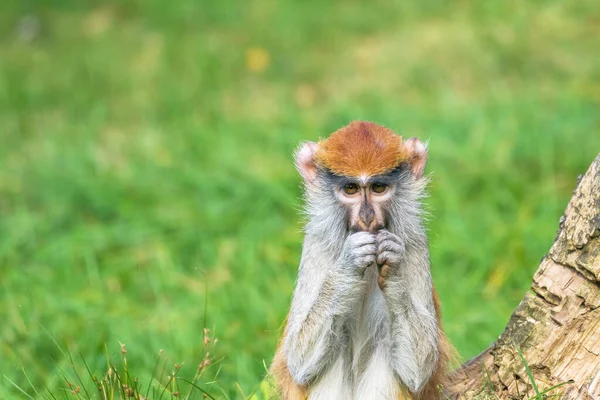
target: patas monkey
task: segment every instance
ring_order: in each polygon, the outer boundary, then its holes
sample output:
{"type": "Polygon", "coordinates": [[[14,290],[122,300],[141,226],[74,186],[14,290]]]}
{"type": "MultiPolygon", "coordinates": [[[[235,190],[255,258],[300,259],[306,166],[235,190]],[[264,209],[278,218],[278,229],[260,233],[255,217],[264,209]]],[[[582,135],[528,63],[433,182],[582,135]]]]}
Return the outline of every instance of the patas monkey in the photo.
{"type": "Polygon", "coordinates": [[[439,399],[451,349],[441,328],[439,303],[431,278],[428,244],[422,217],[421,199],[427,180],[423,175],[427,154],[426,147],[414,137],[405,141],[388,129],[369,122],[356,121],[334,132],[328,139],[304,144],[296,154],[296,166],[304,181],[307,219],[298,279],[284,332],[270,370],[280,396],[283,400],[360,400],[439,399]]]}

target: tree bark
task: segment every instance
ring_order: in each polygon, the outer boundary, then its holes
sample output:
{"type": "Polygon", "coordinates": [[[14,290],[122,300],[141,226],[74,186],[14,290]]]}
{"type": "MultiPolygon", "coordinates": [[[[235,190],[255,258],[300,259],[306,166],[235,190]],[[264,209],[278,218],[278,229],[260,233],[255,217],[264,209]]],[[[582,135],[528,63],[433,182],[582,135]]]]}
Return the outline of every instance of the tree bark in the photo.
{"type": "Polygon", "coordinates": [[[450,385],[446,389],[447,397],[454,399],[528,399],[536,394],[525,365],[528,366],[540,393],[558,384],[565,384],[547,393],[548,398],[600,400],[600,155],[598,155],[585,175],[581,177],[573,196],[560,222],[560,228],[554,243],[549,252],[543,259],[533,278],[531,289],[511,316],[506,328],[497,341],[480,355],[469,361],[452,374],[450,385]],[[526,362],[521,360],[517,347],[521,352],[526,362]]]}

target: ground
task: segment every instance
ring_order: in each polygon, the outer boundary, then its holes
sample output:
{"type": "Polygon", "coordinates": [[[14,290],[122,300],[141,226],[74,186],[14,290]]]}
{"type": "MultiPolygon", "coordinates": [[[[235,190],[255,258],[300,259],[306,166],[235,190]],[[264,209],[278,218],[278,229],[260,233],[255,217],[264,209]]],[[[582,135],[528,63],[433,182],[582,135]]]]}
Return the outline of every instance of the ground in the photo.
{"type": "Polygon", "coordinates": [[[105,344],[109,354],[119,355],[121,342],[128,346],[128,363],[141,375],[151,375],[159,350],[192,372],[203,357],[203,327],[208,326],[219,340],[214,353],[217,362],[203,382],[213,393],[221,391],[209,382],[216,373],[226,395],[240,397],[236,384],[247,394],[258,385],[274,349],[294,285],[302,237],[300,179],[293,166],[292,153],[301,140],[316,140],[354,119],[367,119],[429,142],[430,196],[427,200],[433,275],[443,305],[445,329],[465,360],[493,342],[530,285],[532,274],[553,240],[559,220],[578,178],[600,150],[600,7],[596,1],[461,2],[337,1],[333,2],[213,1],[35,1],[7,0],[0,17],[0,320],[0,398],[24,397],[11,381],[30,393],[43,386],[58,394],[63,386],[60,370],[69,365],[57,344],[98,371],[105,368],[105,344]]]}

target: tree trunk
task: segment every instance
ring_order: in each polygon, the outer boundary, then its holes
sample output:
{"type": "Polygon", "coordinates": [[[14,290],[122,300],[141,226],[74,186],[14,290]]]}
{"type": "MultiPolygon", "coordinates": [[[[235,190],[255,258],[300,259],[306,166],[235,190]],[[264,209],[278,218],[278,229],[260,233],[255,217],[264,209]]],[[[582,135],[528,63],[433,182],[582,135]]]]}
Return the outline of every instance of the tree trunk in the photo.
{"type": "Polygon", "coordinates": [[[536,393],[525,365],[527,365],[540,393],[558,384],[565,384],[552,390],[544,396],[535,398],[587,399],[600,400],[600,154],[580,181],[560,223],[560,228],[554,243],[549,252],[543,259],[534,276],[531,288],[511,317],[505,330],[495,344],[453,373],[450,386],[446,388],[448,397],[454,399],[528,399],[536,393]],[[521,359],[517,349],[521,350],[525,363],[521,359]]]}

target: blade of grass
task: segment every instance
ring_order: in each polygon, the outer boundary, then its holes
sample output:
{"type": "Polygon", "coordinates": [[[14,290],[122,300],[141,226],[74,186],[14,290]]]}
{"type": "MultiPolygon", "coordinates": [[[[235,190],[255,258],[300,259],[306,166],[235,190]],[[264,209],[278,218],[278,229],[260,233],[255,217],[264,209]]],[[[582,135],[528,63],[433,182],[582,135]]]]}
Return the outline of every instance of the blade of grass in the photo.
{"type": "Polygon", "coordinates": [[[217,400],[214,397],[204,390],[197,385],[195,383],[184,378],[180,378],[180,379],[189,384],[204,394],[209,398],[213,400],[217,400]]]}
{"type": "MultiPolygon", "coordinates": [[[[204,305],[203,326],[202,332],[205,332],[207,319],[208,301],[208,290],[207,281],[205,275],[203,271],[199,270],[200,274],[204,277],[204,295],[205,293],[204,305]]],[[[191,382],[197,382],[201,375],[201,370],[197,369],[191,382]]],[[[187,394],[186,398],[190,398],[194,386],[190,386],[190,388],[187,394]]],[[[203,351],[206,356],[206,344],[203,340],[203,351]]]]}
{"type": "Polygon", "coordinates": [[[31,381],[28,375],[25,371],[25,369],[24,367],[20,368],[22,369],[23,374],[25,377],[30,386],[37,396],[41,396],[41,395],[37,389],[35,387],[31,381]]]}
{"type": "Polygon", "coordinates": [[[160,351],[153,371],[152,376],[149,382],[146,392],[145,398],[148,398],[149,393],[152,386],[152,382],[155,377],[157,371],[159,366],[161,357],[162,351],[160,351]]]}
{"type": "MultiPolygon", "coordinates": [[[[200,272],[204,279],[204,292],[205,298],[204,305],[203,326],[203,333],[206,326],[207,320],[208,300],[208,289],[207,280],[205,275],[203,271],[198,271],[200,272]]],[[[205,353],[205,344],[203,344],[203,350],[205,353]]]]}
{"type": "Polygon", "coordinates": [[[220,388],[222,393],[226,400],[230,400],[230,399],[225,390],[219,382],[215,382],[219,388],[220,388]]]}
{"type": "Polygon", "coordinates": [[[123,396],[124,400],[128,397],[126,392],[125,391],[125,385],[122,380],[120,375],[114,364],[111,363],[110,366],[115,376],[116,381],[118,381],[118,386],[120,391],[123,396]]]}
{"type": "Polygon", "coordinates": [[[274,393],[277,393],[276,388],[273,377],[272,376],[269,371],[269,369],[266,364],[265,360],[263,358],[263,368],[265,369],[266,375],[267,380],[270,386],[274,393]]]}
{"type": "MultiPolygon", "coordinates": [[[[547,389],[540,393],[543,396],[552,391],[553,390],[568,384],[574,383],[573,379],[565,382],[563,382],[555,385],[547,389]]],[[[531,397],[527,400],[531,400],[536,398],[535,395],[534,397],[531,397]]]]}
{"type": "Polygon", "coordinates": [[[61,388],[61,390],[63,394],[63,398],[67,400],[69,400],[69,398],[68,393],[66,388],[61,388]]]}
{"type": "Polygon", "coordinates": [[[71,367],[76,377],[79,382],[80,386],[84,391],[87,399],[91,399],[91,397],[88,392],[78,372],[77,371],[75,364],[73,360],[72,355],[69,350],[67,350],[68,358],[71,365],[71,367]]]}
{"type": "MultiPolygon", "coordinates": [[[[57,368],[63,380],[69,387],[70,391],[74,391],[74,395],[78,400],[80,398],[79,393],[78,393],[71,388],[71,384],[66,373],[62,368],[58,362],[57,360],[52,359],[52,361],[56,364],[56,368],[57,368]]],[[[66,355],[65,358],[67,358],[66,355]]]]}
{"type": "Polygon", "coordinates": [[[56,340],[44,326],[40,324],[40,327],[47,335],[53,342],[55,345],[59,350],[62,353],[63,357],[67,358],[67,357],[61,346],[60,346],[56,340]]]}
{"type": "Polygon", "coordinates": [[[244,393],[241,387],[237,381],[235,384],[238,390],[242,396],[243,400],[247,400],[247,396],[244,393]]]}
{"type": "MultiPolygon", "coordinates": [[[[96,377],[94,376],[85,359],[81,353],[79,353],[81,359],[85,367],[87,372],[91,379],[96,389],[100,394],[102,393],[98,387],[97,386],[98,382],[96,377]]],[[[89,397],[90,399],[92,398],[90,397],[89,397]]]]}
{"type": "Polygon", "coordinates": [[[127,351],[125,345],[119,341],[119,344],[121,348],[121,352],[123,365],[123,372],[125,383],[123,383],[129,387],[131,387],[131,378],[129,374],[126,356],[127,351]]]}
{"type": "MultiPolygon", "coordinates": [[[[488,390],[489,389],[493,390],[496,389],[492,387],[488,387],[488,383],[493,383],[489,374],[489,372],[486,367],[484,363],[482,361],[482,367],[484,375],[486,379],[484,381],[484,393],[486,393],[486,395],[490,394],[488,390]]],[[[499,398],[496,394],[492,392],[491,394],[497,399],[499,400],[499,398]]]]}
{"type": "Polygon", "coordinates": [[[525,368],[527,374],[532,384],[535,394],[536,395],[531,398],[536,398],[539,400],[543,400],[532,373],[527,363],[521,350],[518,345],[514,342],[513,343],[513,344],[525,368]]]}
{"type": "Polygon", "coordinates": [[[9,378],[5,375],[3,375],[5,379],[9,381],[12,385],[27,397],[30,399],[35,400],[33,397],[26,392],[14,382],[9,378]]]}
{"type": "Polygon", "coordinates": [[[115,390],[114,378],[110,375],[113,375],[112,366],[110,361],[110,357],[108,352],[108,348],[106,344],[104,345],[105,349],[105,356],[108,367],[107,375],[106,376],[106,380],[108,385],[107,390],[107,398],[111,400],[114,399],[114,388],[115,390]]]}
{"type": "Polygon", "coordinates": [[[168,375],[170,376],[168,381],[167,382],[163,387],[163,390],[160,395],[159,399],[162,399],[162,397],[164,394],[167,388],[171,383],[174,378],[175,378],[176,374],[176,373],[171,374],[173,375],[168,375]]]}
{"type": "Polygon", "coordinates": [[[44,389],[46,390],[53,400],[57,400],[53,393],[50,390],[46,384],[47,383],[43,383],[44,389]]]}

